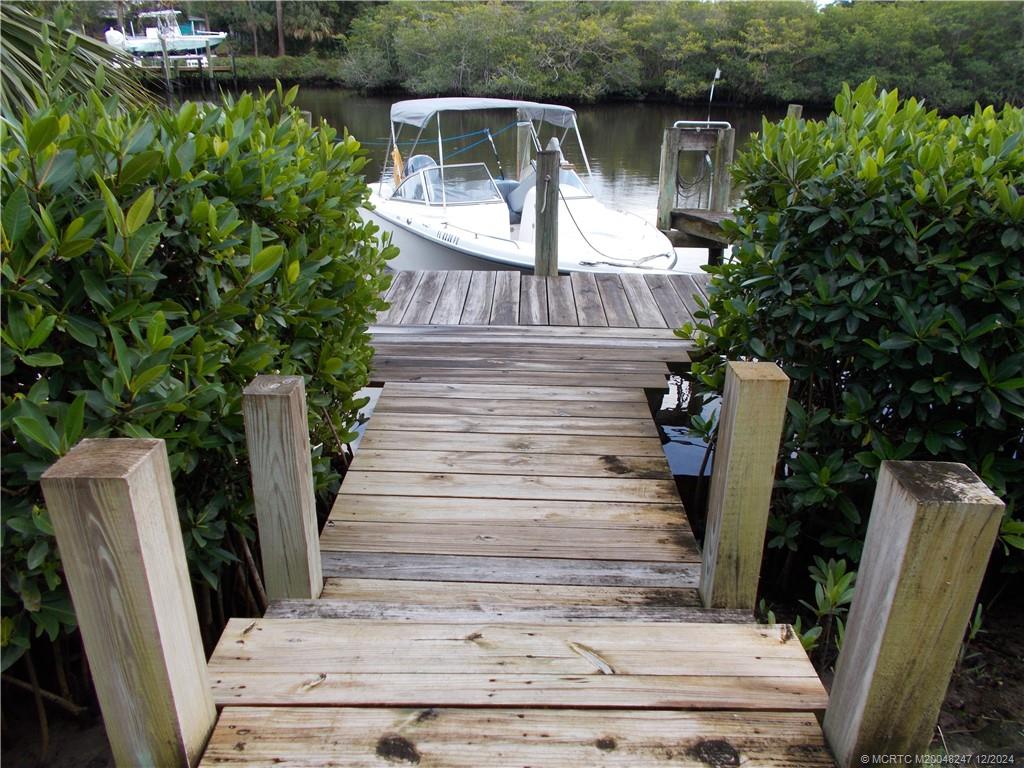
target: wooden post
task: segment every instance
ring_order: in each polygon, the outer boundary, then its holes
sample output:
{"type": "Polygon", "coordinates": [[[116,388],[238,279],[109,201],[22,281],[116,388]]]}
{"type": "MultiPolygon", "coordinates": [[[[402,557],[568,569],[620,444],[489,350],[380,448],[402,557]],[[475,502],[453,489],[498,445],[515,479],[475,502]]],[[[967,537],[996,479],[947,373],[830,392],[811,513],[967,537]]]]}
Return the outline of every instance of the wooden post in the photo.
{"type": "Polygon", "coordinates": [[[169,106],[173,106],[173,87],[171,79],[169,57],[165,38],[160,35],[160,41],[162,52],[162,57],[165,80],[165,84],[167,101],[169,106]]]}
{"type": "Polygon", "coordinates": [[[243,390],[243,411],[267,597],[271,599],[314,599],[319,597],[323,587],[304,384],[301,376],[258,376],[243,390]]]}
{"type": "Polygon", "coordinates": [[[163,440],[85,439],[43,475],[41,485],[56,537],[116,765],[193,766],[198,763],[216,719],[165,447],[163,440]]]}
{"type": "Polygon", "coordinates": [[[530,158],[533,147],[532,126],[528,118],[521,110],[517,110],[517,118],[518,122],[516,136],[517,143],[516,166],[516,178],[522,180],[530,168],[530,158]]]}
{"type": "Polygon", "coordinates": [[[786,407],[789,378],[772,362],[728,362],[710,490],[706,533],[704,542],[700,591],[705,606],[711,608],[754,609],[770,502],[786,407]]]}
{"type": "Polygon", "coordinates": [[[558,222],[560,167],[561,155],[560,151],[546,151],[537,152],[536,212],[535,223],[535,276],[558,276],[558,222]]]}
{"type": "Polygon", "coordinates": [[[880,471],[850,615],[823,726],[828,741],[841,768],[868,763],[871,755],[925,754],[1003,515],[1004,504],[965,465],[952,463],[886,461],[880,471]]]}
{"type": "Polygon", "coordinates": [[[206,56],[209,78],[209,85],[211,94],[215,96],[215,73],[212,49],[208,40],[205,42],[206,56]]]}
{"type": "Polygon", "coordinates": [[[786,118],[792,117],[796,119],[800,119],[802,115],[802,105],[796,104],[788,104],[786,118]]]}
{"type": "Polygon", "coordinates": [[[236,91],[238,88],[238,80],[236,62],[236,57],[234,51],[231,51],[231,62],[232,74],[233,86],[236,91]]]}
{"type": "Polygon", "coordinates": [[[657,228],[666,232],[672,229],[671,212],[676,203],[676,194],[680,147],[679,143],[681,130],[676,128],[667,128],[664,133],[661,149],[659,172],[657,214],[657,228]]]}

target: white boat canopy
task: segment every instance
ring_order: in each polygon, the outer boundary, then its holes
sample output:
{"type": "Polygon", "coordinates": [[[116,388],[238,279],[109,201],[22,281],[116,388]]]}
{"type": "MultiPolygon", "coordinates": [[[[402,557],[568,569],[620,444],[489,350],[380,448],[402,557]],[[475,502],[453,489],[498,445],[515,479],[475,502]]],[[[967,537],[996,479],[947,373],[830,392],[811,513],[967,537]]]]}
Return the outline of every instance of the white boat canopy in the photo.
{"type": "Polygon", "coordinates": [[[422,129],[438,112],[498,109],[515,109],[523,111],[531,120],[538,120],[565,128],[575,125],[575,111],[569,107],[526,101],[496,98],[452,97],[441,97],[400,101],[393,104],[390,114],[392,123],[408,124],[422,129]]]}

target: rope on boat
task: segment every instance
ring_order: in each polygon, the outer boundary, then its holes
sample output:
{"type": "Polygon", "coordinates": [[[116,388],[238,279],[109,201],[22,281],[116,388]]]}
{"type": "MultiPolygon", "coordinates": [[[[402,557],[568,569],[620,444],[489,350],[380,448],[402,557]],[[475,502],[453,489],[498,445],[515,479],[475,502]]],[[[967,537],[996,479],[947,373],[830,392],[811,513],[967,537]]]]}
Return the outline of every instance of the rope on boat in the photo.
{"type": "MultiPolygon", "coordinates": [[[[610,266],[643,269],[652,267],[645,267],[646,263],[663,257],[668,254],[655,254],[644,257],[631,262],[618,259],[605,253],[592,244],[576,220],[568,203],[559,185],[558,191],[559,196],[565,204],[564,208],[569,214],[571,220],[583,239],[591,249],[603,257],[606,261],[580,261],[580,265],[593,266],[604,264],[610,266]]],[[[678,256],[673,248],[671,262],[667,269],[671,269],[677,264],[678,256]]]]}

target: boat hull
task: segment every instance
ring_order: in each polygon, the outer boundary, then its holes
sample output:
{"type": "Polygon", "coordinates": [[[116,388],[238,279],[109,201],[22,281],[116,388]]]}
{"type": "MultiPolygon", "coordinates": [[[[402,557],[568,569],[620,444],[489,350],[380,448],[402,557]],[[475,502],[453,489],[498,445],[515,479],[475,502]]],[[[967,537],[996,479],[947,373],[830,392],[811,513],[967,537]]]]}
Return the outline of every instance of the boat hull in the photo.
{"type": "MultiPolygon", "coordinates": [[[[465,208],[461,213],[449,209],[445,215],[427,215],[430,209],[419,207],[412,209],[393,205],[374,196],[371,200],[373,207],[362,211],[362,216],[392,235],[392,243],[399,248],[400,254],[389,263],[392,268],[400,270],[460,269],[481,270],[514,270],[534,272],[534,243],[472,231],[472,212],[465,208]],[[462,216],[458,223],[450,220],[462,216]]],[[[694,269],[679,269],[674,262],[679,258],[658,257],[661,266],[635,266],[586,261],[580,258],[581,249],[573,242],[563,243],[560,236],[560,252],[559,271],[564,274],[571,272],[609,273],[614,272],[664,273],[699,271],[694,269]]],[[[666,247],[671,251],[671,246],[665,238],[666,247]]],[[[665,237],[654,230],[660,239],[665,237]]]]}

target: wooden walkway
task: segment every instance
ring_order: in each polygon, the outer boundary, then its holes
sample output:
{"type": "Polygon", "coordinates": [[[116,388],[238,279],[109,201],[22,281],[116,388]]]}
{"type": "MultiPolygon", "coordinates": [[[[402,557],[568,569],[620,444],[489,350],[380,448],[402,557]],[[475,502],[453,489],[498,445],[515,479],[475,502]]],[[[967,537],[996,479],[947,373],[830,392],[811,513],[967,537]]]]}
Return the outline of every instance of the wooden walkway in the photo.
{"type": "Polygon", "coordinates": [[[704,609],[697,591],[700,557],[652,420],[645,389],[663,389],[668,364],[686,361],[687,343],[671,334],[698,283],[648,276],[551,278],[543,281],[513,273],[400,273],[390,294],[392,305],[373,330],[377,352],[374,376],[386,384],[320,540],[325,581],[320,599],[275,601],[262,620],[232,619],[208,665],[216,701],[222,711],[203,765],[487,766],[831,765],[815,715],[826,707],[826,693],[790,627],[755,625],[747,612],[704,609]],[[515,327],[543,318],[562,327],[515,327]]]}

